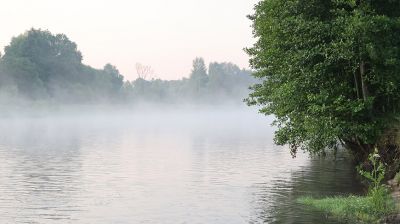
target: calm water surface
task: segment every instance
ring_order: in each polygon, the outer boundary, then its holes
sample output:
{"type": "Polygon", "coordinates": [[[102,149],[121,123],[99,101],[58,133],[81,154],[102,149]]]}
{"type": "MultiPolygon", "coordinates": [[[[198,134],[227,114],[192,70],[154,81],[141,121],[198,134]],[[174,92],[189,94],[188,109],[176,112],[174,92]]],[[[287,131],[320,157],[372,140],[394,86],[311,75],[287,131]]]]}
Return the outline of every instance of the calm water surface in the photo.
{"type": "Polygon", "coordinates": [[[362,188],[354,179],[354,170],[345,156],[340,155],[335,159],[312,159],[302,154],[292,160],[287,148],[275,146],[272,140],[273,129],[268,125],[271,120],[255,113],[241,110],[236,112],[219,110],[211,112],[179,112],[168,111],[161,113],[126,113],[110,116],[89,114],[78,116],[56,116],[29,118],[12,118],[2,119],[0,125],[0,223],[191,223],[338,223],[334,219],[296,203],[296,198],[302,195],[322,196],[355,193],[361,192],[362,188]]]}

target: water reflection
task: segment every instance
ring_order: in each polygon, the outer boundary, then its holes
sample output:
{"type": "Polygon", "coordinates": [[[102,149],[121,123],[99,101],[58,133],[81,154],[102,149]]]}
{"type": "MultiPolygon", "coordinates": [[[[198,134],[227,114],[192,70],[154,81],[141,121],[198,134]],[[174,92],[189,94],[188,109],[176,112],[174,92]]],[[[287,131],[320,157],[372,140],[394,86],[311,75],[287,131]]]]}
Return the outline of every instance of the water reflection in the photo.
{"type": "Polygon", "coordinates": [[[310,159],[304,154],[293,160],[285,148],[275,146],[272,142],[272,131],[263,117],[257,117],[250,113],[232,113],[228,115],[214,113],[210,114],[174,114],[160,115],[107,117],[40,118],[24,120],[3,120],[0,124],[0,223],[279,223],[314,223],[329,222],[323,214],[305,209],[294,202],[299,195],[328,195],[360,192],[360,185],[352,181],[355,172],[343,155],[335,160],[310,159]]]}
{"type": "Polygon", "coordinates": [[[301,204],[296,203],[296,199],[302,196],[322,197],[355,194],[361,194],[365,187],[357,180],[357,175],[348,155],[344,152],[340,152],[336,157],[331,155],[326,158],[309,158],[308,164],[301,164],[299,169],[290,173],[291,177],[289,181],[280,179],[276,180],[271,183],[264,183],[257,185],[259,195],[256,196],[256,200],[254,204],[258,204],[256,216],[258,220],[263,220],[268,223],[340,223],[339,220],[317,211],[311,208],[306,207],[301,204]]]}

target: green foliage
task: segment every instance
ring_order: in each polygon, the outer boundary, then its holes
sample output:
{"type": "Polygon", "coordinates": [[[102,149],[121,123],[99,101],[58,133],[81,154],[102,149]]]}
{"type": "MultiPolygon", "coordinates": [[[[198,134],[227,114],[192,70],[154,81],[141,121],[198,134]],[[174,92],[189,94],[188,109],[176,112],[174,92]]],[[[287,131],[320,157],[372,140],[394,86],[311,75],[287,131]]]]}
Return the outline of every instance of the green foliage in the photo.
{"type": "Polygon", "coordinates": [[[371,202],[375,207],[376,209],[385,210],[387,205],[387,199],[389,194],[386,186],[382,183],[385,177],[385,171],[386,169],[384,164],[380,161],[379,157],[380,158],[377,147],[368,157],[369,162],[371,166],[371,170],[363,170],[360,165],[357,169],[360,175],[367,179],[370,183],[368,191],[368,195],[370,198],[371,202]]]}
{"type": "Polygon", "coordinates": [[[327,147],[335,147],[339,140],[349,146],[356,146],[358,151],[367,155],[388,127],[392,126],[400,110],[400,34],[399,4],[392,0],[376,1],[360,1],[340,0],[336,1],[314,0],[310,1],[300,0],[262,0],[256,5],[254,14],[248,17],[253,21],[253,32],[257,41],[253,47],[247,49],[252,67],[256,70],[254,76],[261,80],[260,84],[253,85],[252,92],[247,100],[248,105],[262,105],[261,112],[268,115],[273,114],[276,119],[275,124],[278,128],[275,138],[277,144],[289,144],[294,153],[299,149],[305,149],[313,153],[319,153],[327,147]]]}
{"type": "Polygon", "coordinates": [[[363,170],[359,165],[357,169],[360,174],[360,175],[367,179],[370,183],[370,187],[369,189],[371,194],[375,194],[373,193],[379,191],[379,188],[382,188],[382,181],[384,180],[385,176],[385,167],[383,163],[378,159],[380,158],[377,147],[376,149],[375,147],[375,151],[368,156],[368,159],[372,167],[373,168],[369,171],[367,170],[363,170]]]}
{"type": "Polygon", "coordinates": [[[184,102],[197,103],[212,103],[216,104],[228,101],[240,103],[248,93],[248,88],[254,81],[250,72],[230,63],[211,63],[208,73],[203,58],[196,58],[193,62],[193,68],[188,79],[167,81],[158,79],[146,80],[145,74],[132,82],[128,81],[124,82],[124,78],[115,66],[107,64],[101,69],[95,69],[82,63],[82,55],[78,50],[76,44],[68,39],[65,34],[53,34],[48,31],[32,29],[23,34],[13,38],[9,46],[5,47],[5,54],[0,56],[0,102],[9,104],[21,100],[40,102],[59,103],[88,103],[111,102],[136,102],[141,101],[159,103],[180,103],[184,102]]]}
{"type": "Polygon", "coordinates": [[[251,72],[240,68],[232,63],[218,63],[216,62],[210,63],[208,73],[203,58],[196,58],[193,62],[193,67],[188,79],[184,78],[180,80],[174,80],[168,81],[157,79],[147,80],[143,78],[139,78],[131,82],[125,83],[125,90],[128,100],[137,101],[169,103],[185,103],[183,102],[217,104],[226,103],[230,101],[233,103],[242,103],[242,99],[248,94],[248,87],[255,82],[251,76],[251,72]]]}
{"type": "Polygon", "coordinates": [[[348,221],[352,223],[356,222],[363,223],[380,223],[380,221],[388,215],[393,213],[395,209],[394,203],[390,196],[387,192],[382,191],[379,195],[380,201],[384,202],[384,205],[374,203],[375,199],[369,196],[364,197],[360,196],[336,197],[330,197],[321,199],[317,199],[309,197],[303,197],[298,199],[298,202],[315,208],[322,211],[326,212],[340,219],[348,221]]]}
{"type": "Polygon", "coordinates": [[[63,34],[58,34],[54,35],[48,31],[32,29],[23,34],[13,38],[9,46],[5,46],[5,54],[1,57],[0,66],[0,88],[6,90],[11,88],[16,90],[19,97],[25,98],[31,100],[52,100],[64,102],[72,102],[76,103],[102,100],[106,100],[118,94],[123,85],[123,77],[114,66],[107,64],[103,70],[94,69],[88,66],[82,65],[82,55],[77,49],[77,45],[73,42],[69,40],[67,36],[63,34]]]}
{"type": "Polygon", "coordinates": [[[372,167],[369,171],[361,169],[360,165],[357,169],[360,175],[367,179],[370,183],[367,196],[332,197],[320,199],[316,199],[309,197],[305,197],[298,199],[298,202],[314,207],[325,212],[327,212],[342,219],[353,221],[357,221],[365,223],[379,223],[387,216],[395,212],[395,204],[388,189],[382,182],[385,176],[385,165],[379,160],[380,156],[376,147],[375,151],[368,156],[368,160],[372,167]]]}
{"type": "Polygon", "coordinates": [[[201,94],[201,90],[204,89],[207,84],[208,80],[208,77],[205,64],[203,58],[195,58],[193,62],[193,67],[189,80],[189,85],[190,90],[192,90],[194,95],[199,94],[201,94]]]}

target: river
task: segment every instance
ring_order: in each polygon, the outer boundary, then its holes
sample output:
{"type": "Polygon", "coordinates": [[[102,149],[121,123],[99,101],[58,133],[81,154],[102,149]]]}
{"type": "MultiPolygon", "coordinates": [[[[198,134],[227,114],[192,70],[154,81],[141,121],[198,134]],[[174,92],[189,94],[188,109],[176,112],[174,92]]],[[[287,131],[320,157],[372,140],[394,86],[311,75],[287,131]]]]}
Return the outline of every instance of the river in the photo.
{"type": "Polygon", "coordinates": [[[300,153],[293,159],[286,147],[273,145],[273,129],[270,125],[272,118],[263,116],[251,110],[227,108],[229,109],[180,111],[166,110],[131,112],[73,114],[2,118],[0,124],[0,223],[174,223],[231,223],[339,223],[335,219],[297,203],[298,196],[309,195],[318,196],[357,194],[362,192],[362,186],[355,179],[354,168],[345,153],[339,153],[336,158],[311,158],[306,154],[300,153]]]}

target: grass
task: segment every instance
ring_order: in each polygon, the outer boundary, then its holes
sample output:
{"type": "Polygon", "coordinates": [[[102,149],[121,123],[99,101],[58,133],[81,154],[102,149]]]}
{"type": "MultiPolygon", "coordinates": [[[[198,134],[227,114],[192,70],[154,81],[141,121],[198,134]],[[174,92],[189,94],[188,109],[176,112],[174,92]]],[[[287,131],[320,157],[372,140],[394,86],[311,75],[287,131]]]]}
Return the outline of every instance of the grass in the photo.
{"type": "MultiPolygon", "coordinates": [[[[334,216],[347,221],[363,223],[381,223],[388,216],[395,213],[397,209],[394,200],[391,196],[387,187],[382,182],[384,179],[386,170],[385,165],[380,159],[379,150],[375,146],[375,150],[368,157],[369,162],[372,166],[372,170],[363,170],[361,166],[357,167],[358,172],[367,180],[369,181],[369,187],[368,194],[365,196],[331,197],[319,199],[308,197],[303,197],[298,199],[298,202],[328,213],[334,216]]],[[[395,180],[400,180],[400,177],[396,177],[395,180]]]]}
{"type": "Polygon", "coordinates": [[[353,222],[364,223],[378,223],[382,220],[387,216],[395,212],[395,204],[388,192],[387,189],[382,187],[373,192],[372,191],[366,196],[331,197],[319,199],[308,197],[303,197],[298,199],[298,202],[315,208],[324,212],[326,212],[340,219],[349,221],[353,222]]]}

